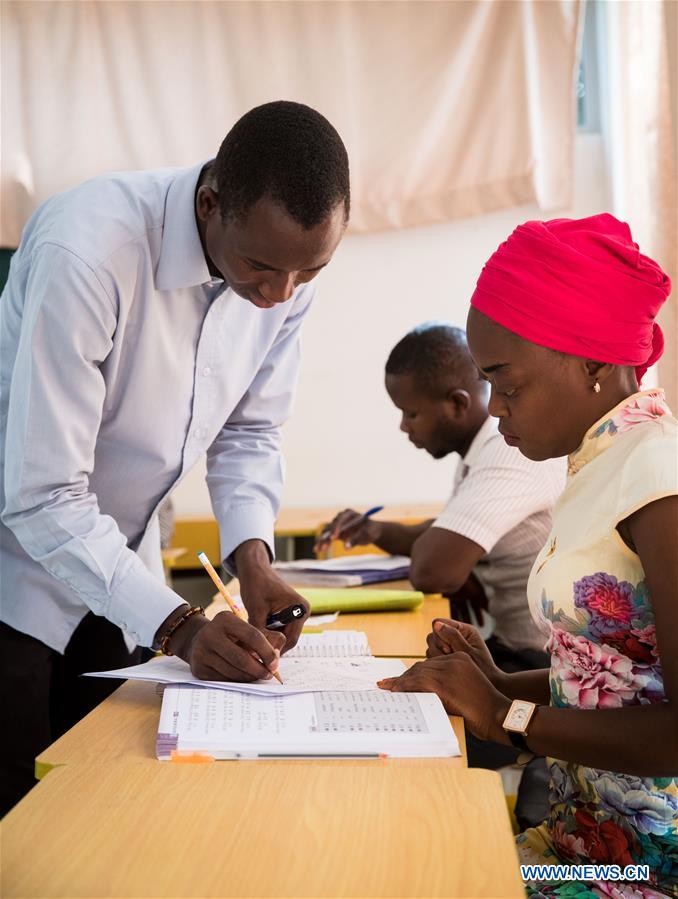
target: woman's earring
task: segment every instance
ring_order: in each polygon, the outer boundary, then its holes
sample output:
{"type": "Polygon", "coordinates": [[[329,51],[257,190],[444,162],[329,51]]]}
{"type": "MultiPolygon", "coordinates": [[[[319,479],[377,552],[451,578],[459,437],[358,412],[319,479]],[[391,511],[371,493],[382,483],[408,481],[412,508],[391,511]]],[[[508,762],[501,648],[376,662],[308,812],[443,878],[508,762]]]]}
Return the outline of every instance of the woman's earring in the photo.
{"type": "Polygon", "coordinates": [[[596,380],[593,386],[593,389],[596,394],[600,393],[601,388],[599,382],[596,380]]]}

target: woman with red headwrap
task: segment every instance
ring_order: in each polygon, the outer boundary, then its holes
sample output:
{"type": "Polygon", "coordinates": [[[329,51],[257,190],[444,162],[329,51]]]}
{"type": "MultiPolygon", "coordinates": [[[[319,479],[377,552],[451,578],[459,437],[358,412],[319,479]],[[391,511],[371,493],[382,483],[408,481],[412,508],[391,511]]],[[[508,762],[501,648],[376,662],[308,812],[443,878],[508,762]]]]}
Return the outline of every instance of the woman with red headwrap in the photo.
{"type": "Polygon", "coordinates": [[[640,253],[627,225],[606,214],[580,220],[532,221],[518,227],[485,264],[472,299],[467,328],[469,346],[482,375],[491,383],[490,413],[498,418],[504,439],[533,461],[568,455],[568,483],[555,508],[552,532],[533,569],[527,589],[533,616],[543,628],[551,669],[507,675],[497,670],[474,629],[454,621],[436,621],[429,642],[429,660],[382,684],[385,689],[436,691],[450,713],[462,714],[473,734],[550,757],[550,813],[546,822],[517,837],[522,864],[610,864],[621,871],[596,872],[597,881],[554,880],[527,883],[531,896],[647,897],[678,893],[678,430],[660,389],[638,390],[643,373],[663,352],[663,335],[654,318],[670,291],[670,280],[656,263],[640,253]],[[629,865],[647,865],[647,871],[625,870],[629,865]]]}

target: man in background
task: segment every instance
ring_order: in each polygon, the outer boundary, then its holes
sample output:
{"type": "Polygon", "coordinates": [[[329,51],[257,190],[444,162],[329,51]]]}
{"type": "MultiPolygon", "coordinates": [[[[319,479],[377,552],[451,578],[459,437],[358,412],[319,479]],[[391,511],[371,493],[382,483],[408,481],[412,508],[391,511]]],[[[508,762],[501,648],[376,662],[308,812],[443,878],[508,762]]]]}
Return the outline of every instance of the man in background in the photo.
{"type": "MultiPolygon", "coordinates": [[[[417,590],[463,598],[484,592],[495,630],[486,642],[495,661],[503,670],[511,672],[549,667],[549,656],[543,651],[545,639],[533,621],[527,602],[526,583],[535,558],[545,543],[551,527],[551,510],[565,483],[564,459],[535,463],[506,443],[488,412],[488,390],[468,351],[464,330],[446,324],[428,323],[413,329],[393,348],[385,365],[385,387],[393,403],[401,412],[400,428],[414,446],[440,460],[456,452],[459,457],[451,494],[439,518],[414,525],[368,519],[350,527],[359,514],[350,508],[336,515],[318,549],[340,536],[346,545],[373,544],[386,552],[411,556],[410,580],[417,590]]],[[[517,754],[513,749],[468,739],[469,765],[495,768],[512,762],[517,754]]]]}

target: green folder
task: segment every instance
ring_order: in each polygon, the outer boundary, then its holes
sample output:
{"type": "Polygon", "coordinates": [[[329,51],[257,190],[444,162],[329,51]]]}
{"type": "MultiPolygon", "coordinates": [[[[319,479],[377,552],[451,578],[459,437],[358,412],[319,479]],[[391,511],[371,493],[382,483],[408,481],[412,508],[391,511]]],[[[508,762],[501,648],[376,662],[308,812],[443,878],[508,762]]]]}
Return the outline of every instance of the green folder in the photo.
{"type": "Polygon", "coordinates": [[[359,587],[345,588],[314,588],[299,586],[294,589],[310,602],[312,614],[330,613],[335,611],[346,612],[360,612],[410,610],[416,609],[424,602],[424,593],[408,590],[368,589],[359,587]]]}

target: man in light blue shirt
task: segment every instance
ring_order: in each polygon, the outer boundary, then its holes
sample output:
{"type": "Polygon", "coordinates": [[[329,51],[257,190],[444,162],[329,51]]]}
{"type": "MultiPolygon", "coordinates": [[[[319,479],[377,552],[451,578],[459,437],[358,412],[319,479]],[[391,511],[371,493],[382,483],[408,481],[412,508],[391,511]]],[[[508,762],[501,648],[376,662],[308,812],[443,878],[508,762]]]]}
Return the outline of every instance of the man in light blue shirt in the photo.
{"type": "Polygon", "coordinates": [[[8,716],[2,772],[4,812],[32,783],[33,757],[100,696],[78,701],[75,713],[66,710],[82,682],[80,671],[129,663],[129,646],[160,647],[185,659],[199,678],[247,680],[271,675],[283,649],[295,644],[303,622],[288,625],[283,637],[265,629],[267,614],[303,600],[272,572],[273,530],[283,478],[279,428],[291,411],[299,358],[299,328],[313,297],[312,279],[330,260],[344,232],[350,205],[347,154],[338,134],[324,117],[304,105],[279,101],[250,110],[228,133],[215,160],[192,168],[119,173],[97,178],[47,201],[27,223],[0,304],[0,419],[2,423],[0,505],[1,622],[3,708],[8,716]],[[210,497],[220,527],[222,560],[239,578],[250,625],[225,612],[209,623],[162,582],[157,519],[159,504],[206,451],[210,497]]]}

